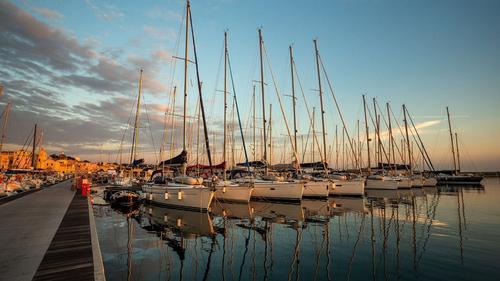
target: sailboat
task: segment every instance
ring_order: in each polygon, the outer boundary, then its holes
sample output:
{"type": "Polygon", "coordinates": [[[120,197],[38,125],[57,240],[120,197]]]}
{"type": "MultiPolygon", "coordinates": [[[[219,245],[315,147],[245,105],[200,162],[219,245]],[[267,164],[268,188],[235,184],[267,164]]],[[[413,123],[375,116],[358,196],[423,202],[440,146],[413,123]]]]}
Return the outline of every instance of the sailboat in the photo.
{"type": "MultiPolygon", "coordinates": [[[[399,181],[399,185],[398,186],[399,189],[405,189],[419,186],[419,179],[415,178],[415,176],[413,173],[413,165],[412,161],[413,159],[411,151],[410,141],[409,137],[407,117],[406,112],[406,107],[404,103],[402,106],[403,110],[405,131],[406,149],[406,152],[402,152],[408,154],[408,162],[409,160],[408,170],[409,174],[407,175],[402,175],[398,177],[399,181]]],[[[421,188],[421,183],[420,186],[421,188]]]]}
{"type": "Polygon", "coordinates": [[[263,148],[264,148],[263,161],[265,164],[265,168],[264,175],[259,176],[249,180],[253,182],[254,188],[252,194],[252,198],[291,201],[301,201],[304,189],[304,184],[300,182],[290,182],[284,181],[284,178],[279,176],[268,173],[267,148],[266,121],[265,110],[264,78],[263,61],[263,42],[261,29],[258,30],[259,38],[260,68],[260,80],[262,101],[263,127],[263,139],[264,143],[263,148]]]}
{"type": "MultiPolygon", "coordinates": [[[[343,174],[337,173],[333,174],[328,172],[326,152],[326,132],[324,118],[324,111],[322,98],[321,69],[324,74],[329,90],[335,102],[336,107],[343,125],[343,130],[348,135],[345,122],[333,90],[332,85],[324,67],[323,63],[321,59],[317,45],[317,40],[313,40],[315,49],[316,67],[317,72],[320,97],[320,101],[322,114],[322,126],[323,148],[322,163],[324,171],[323,178],[330,182],[328,194],[330,195],[351,196],[363,196],[364,194],[365,185],[364,178],[360,177],[353,177],[353,175],[344,173],[343,174]]],[[[355,156],[356,162],[358,162],[356,157],[355,156]]]]}
{"type": "MultiPolygon", "coordinates": [[[[186,134],[187,90],[188,53],[189,29],[191,25],[191,32],[195,57],[195,63],[197,71],[198,84],[198,88],[200,96],[200,105],[204,119],[203,105],[201,95],[201,86],[199,76],[196,51],[189,0],[186,3],[185,55],[184,60],[184,99],[183,132],[183,151],[177,156],[160,164],[163,166],[168,165],[177,167],[180,173],[176,176],[163,182],[149,182],[143,185],[142,189],[144,199],[149,202],[164,205],[185,209],[190,209],[198,211],[207,211],[215,193],[208,187],[203,184],[203,178],[197,178],[186,176],[187,161],[186,134]]],[[[211,166],[210,152],[208,145],[205,118],[204,125],[206,142],[210,165],[211,166]]]]}
{"type": "MultiPolygon", "coordinates": [[[[367,148],[368,170],[369,174],[366,179],[366,189],[384,189],[393,190],[398,189],[399,183],[398,178],[382,173],[383,174],[372,174],[371,172],[370,149],[370,145],[369,130],[367,118],[367,109],[366,104],[365,95],[363,95],[364,115],[365,120],[366,138],[367,148]]],[[[377,130],[377,137],[380,139],[379,135],[377,130]]]]}
{"type": "MultiPolygon", "coordinates": [[[[304,185],[303,197],[316,198],[328,198],[329,192],[333,187],[333,183],[327,179],[314,177],[307,175],[303,175],[300,167],[300,163],[296,162],[296,177],[295,182],[302,182],[304,185]]],[[[292,46],[289,46],[290,61],[291,71],[293,114],[294,136],[294,144],[293,148],[294,150],[294,155],[298,155],[297,131],[296,120],[296,110],[295,83],[294,66],[294,62],[292,46]]],[[[322,118],[323,129],[324,127],[324,118],[322,118]]],[[[320,89],[321,87],[321,81],[319,80],[320,89]]],[[[312,123],[314,127],[314,120],[312,123]]],[[[313,130],[313,136],[314,134],[314,128],[313,130]]],[[[314,146],[314,140],[313,143],[314,146]]]]}
{"type": "MultiPolygon", "coordinates": [[[[119,189],[118,191],[109,193],[110,194],[107,198],[114,204],[126,206],[130,206],[135,204],[139,202],[141,198],[140,198],[139,194],[129,189],[133,186],[133,179],[122,170],[120,170],[119,174],[115,177],[111,183],[111,187],[116,187],[119,189]]],[[[140,73],[138,88],[138,98],[136,108],[136,113],[135,118],[133,135],[131,152],[130,159],[130,164],[132,170],[135,163],[139,161],[136,160],[137,152],[137,144],[139,133],[139,124],[140,108],[142,89],[142,85],[143,71],[141,68],[140,73]]]]}
{"type": "MultiPolygon", "coordinates": [[[[227,201],[249,202],[252,194],[253,187],[252,183],[239,183],[229,180],[227,176],[227,163],[226,159],[227,151],[226,147],[227,147],[227,100],[227,73],[228,59],[227,36],[227,32],[224,32],[224,112],[223,145],[223,176],[222,180],[216,181],[214,184],[215,192],[215,196],[218,200],[227,201]]],[[[234,83],[233,86],[233,95],[235,95],[234,88],[234,83]]],[[[231,77],[232,79],[232,72],[231,77]]]]}
{"type": "Polygon", "coordinates": [[[454,138],[452,130],[450,116],[448,107],[446,107],[449,129],[450,136],[451,142],[451,146],[454,169],[453,173],[450,175],[446,174],[442,174],[438,175],[437,180],[438,185],[458,185],[462,184],[475,185],[480,185],[483,178],[482,176],[478,176],[471,174],[460,174],[460,157],[458,143],[458,136],[455,132],[455,140],[454,138]],[[455,145],[456,147],[456,155],[455,152],[455,145]]]}

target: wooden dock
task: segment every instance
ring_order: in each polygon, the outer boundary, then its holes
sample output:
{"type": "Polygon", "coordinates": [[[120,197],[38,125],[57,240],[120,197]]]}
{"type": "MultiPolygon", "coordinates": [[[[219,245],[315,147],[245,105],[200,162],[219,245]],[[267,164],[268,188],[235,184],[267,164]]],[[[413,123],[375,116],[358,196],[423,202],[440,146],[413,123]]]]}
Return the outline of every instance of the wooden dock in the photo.
{"type": "Polygon", "coordinates": [[[33,280],[37,281],[48,280],[94,280],[94,269],[88,207],[87,198],[76,193],[73,198],[59,227],[43,259],[38,268],[33,280]]]}
{"type": "Polygon", "coordinates": [[[104,271],[95,224],[91,207],[87,198],[71,189],[71,181],[67,181],[45,189],[27,194],[21,198],[0,204],[0,226],[0,280],[18,281],[41,280],[105,280],[104,271]]]}

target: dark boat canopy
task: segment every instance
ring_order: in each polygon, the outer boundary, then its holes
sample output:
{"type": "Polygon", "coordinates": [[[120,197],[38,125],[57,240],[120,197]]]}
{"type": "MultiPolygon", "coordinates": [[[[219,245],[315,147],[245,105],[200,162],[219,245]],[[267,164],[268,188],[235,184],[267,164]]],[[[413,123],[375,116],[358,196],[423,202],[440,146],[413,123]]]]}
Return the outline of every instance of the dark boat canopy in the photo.
{"type": "Polygon", "coordinates": [[[144,159],[136,159],[138,160],[134,160],[131,164],[130,166],[135,167],[139,166],[143,164],[144,164],[144,159]]]}
{"type": "Polygon", "coordinates": [[[245,162],[241,163],[237,163],[237,166],[241,166],[246,167],[248,165],[249,167],[260,168],[264,168],[268,165],[263,161],[259,160],[255,161],[249,161],[248,164],[245,162]]]}
{"type": "Polygon", "coordinates": [[[295,171],[296,169],[294,165],[293,164],[289,164],[285,163],[286,164],[276,164],[271,166],[271,169],[275,171],[295,171]]]}
{"type": "Polygon", "coordinates": [[[210,165],[206,165],[198,164],[186,167],[188,171],[193,170],[209,170],[210,168],[215,169],[224,169],[226,166],[226,162],[222,162],[222,163],[215,165],[214,164],[211,168],[210,165]]]}
{"type": "Polygon", "coordinates": [[[170,159],[163,161],[159,163],[159,166],[165,165],[166,166],[179,166],[183,164],[187,163],[187,151],[183,150],[180,154],[170,159]]]}
{"type": "Polygon", "coordinates": [[[390,170],[395,168],[397,170],[410,170],[410,165],[405,164],[389,163],[383,163],[379,162],[377,166],[378,169],[381,169],[390,170]]]}
{"type": "Polygon", "coordinates": [[[305,168],[320,169],[324,169],[326,167],[328,170],[328,163],[326,162],[322,162],[321,161],[317,162],[303,163],[300,164],[301,168],[305,168]]]}

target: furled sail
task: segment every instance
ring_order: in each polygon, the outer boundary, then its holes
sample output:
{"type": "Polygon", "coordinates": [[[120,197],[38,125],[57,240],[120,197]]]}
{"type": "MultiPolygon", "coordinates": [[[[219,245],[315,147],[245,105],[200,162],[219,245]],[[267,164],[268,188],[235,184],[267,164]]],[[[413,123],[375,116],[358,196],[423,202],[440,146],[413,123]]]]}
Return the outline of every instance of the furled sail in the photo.
{"type": "Polygon", "coordinates": [[[135,159],[137,160],[133,160],[133,162],[131,164],[132,167],[136,167],[141,165],[144,164],[144,159],[135,159]]]}
{"type": "Polygon", "coordinates": [[[195,170],[193,171],[200,170],[209,170],[210,168],[215,169],[224,169],[226,166],[226,162],[222,162],[222,163],[215,165],[212,166],[212,167],[209,165],[198,164],[190,166],[187,167],[187,170],[190,171],[195,170]]]}
{"type": "Polygon", "coordinates": [[[320,169],[328,168],[328,163],[319,161],[319,162],[302,163],[300,164],[301,168],[305,168],[320,169]]]}
{"type": "Polygon", "coordinates": [[[267,166],[266,162],[259,160],[255,161],[250,161],[247,163],[238,163],[235,165],[240,166],[247,166],[257,168],[265,168],[267,166]]]}
{"type": "Polygon", "coordinates": [[[183,150],[180,154],[172,158],[159,163],[159,166],[165,165],[166,166],[179,166],[183,164],[187,163],[187,151],[183,150]]]}

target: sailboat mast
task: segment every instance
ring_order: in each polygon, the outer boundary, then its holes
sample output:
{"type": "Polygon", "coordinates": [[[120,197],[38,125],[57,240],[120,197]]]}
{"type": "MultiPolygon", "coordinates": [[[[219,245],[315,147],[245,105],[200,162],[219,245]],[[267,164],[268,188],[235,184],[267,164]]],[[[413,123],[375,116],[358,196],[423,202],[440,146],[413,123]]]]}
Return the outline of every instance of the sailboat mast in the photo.
{"type": "MultiPolygon", "coordinates": [[[[248,157],[247,150],[247,149],[244,136],[243,129],[241,122],[240,114],[239,109],[235,87],[234,82],[231,65],[229,55],[228,53],[228,63],[231,81],[233,96],[234,101],[234,105],[238,119],[238,124],[239,126],[242,143],[245,159],[245,163],[249,172],[250,168],[248,157]]],[[[234,134],[234,127],[233,129],[233,149],[235,145],[234,134]]],[[[234,150],[233,152],[233,165],[234,163],[234,150]]],[[[234,107],[233,109],[233,120],[234,118],[234,107]]],[[[234,125],[234,120],[233,123],[234,125]]]]}
{"type": "Polygon", "coordinates": [[[294,142],[295,154],[297,154],[297,135],[296,116],[296,104],[295,89],[294,85],[295,81],[294,80],[293,61],[293,50],[291,44],[289,47],[290,58],[291,78],[291,84],[293,107],[293,117],[294,137],[294,142]]]}
{"type": "Polygon", "coordinates": [[[447,107],[446,107],[448,123],[449,127],[450,138],[451,140],[451,145],[453,161],[454,169],[454,173],[457,174],[457,165],[456,161],[454,143],[452,130],[450,116],[449,112],[449,108],[447,107]]]}
{"type": "Polygon", "coordinates": [[[130,159],[130,163],[132,164],[136,159],[137,154],[138,132],[139,125],[140,119],[139,120],[140,114],[140,106],[142,83],[142,79],[143,71],[141,68],[140,73],[139,83],[138,92],[138,98],[137,102],[135,119],[134,124],[134,132],[133,137],[131,154],[130,159]]]}
{"type": "MultiPolygon", "coordinates": [[[[236,162],[235,157],[235,150],[236,152],[235,143],[235,132],[234,134],[235,129],[234,127],[235,121],[235,117],[236,105],[233,99],[232,110],[231,131],[231,166],[235,166],[236,162]]],[[[235,94],[233,90],[233,92],[233,97],[235,94]]]]}
{"type": "Polygon", "coordinates": [[[336,154],[336,168],[338,172],[339,169],[339,154],[338,137],[338,125],[336,125],[335,130],[335,138],[336,154]]]}
{"type": "Polygon", "coordinates": [[[269,104],[269,165],[273,164],[272,163],[273,154],[272,143],[272,104],[269,104]]]}
{"type": "MultiPolygon", "coordinates": [[[[377,129],[377,139],[378,157],[378,163],[382,163],[382,147],[380,134],[380,130],[381,124],[380,126],[381,117],[379,113],[377,116],[376,114],[376,119],[377,125],[376,123],[377,129]]],[[[382,169],[384,169],[383,166],[382,164],[382,169]]]]}
{"type": "Polygon", "coordinates": [[[176,92],[177,86],[174,86],[173,95],[173,100],[171,114],[171,130],[170,149],[170,157],[168,158],[172,158],[173,157],[174,141],[174,134],[175,116],[175,112],[176,96],[176,92]]]}
{"type": "Polygon", "coordinates": [[[367,158],[368,164],[367,166],[369,174],[371,171],[370,150],[370,146],[369,129],[367,119],[367,111],[365,95],[361,96],[363,97],[364,115],[365,123],[366,134],[367,148],[367,158]]]}
{"type": "Polygon", "coordinates": [[[380,132],[380,127],[377,110],[375,97],[374,99],[373,97],[374,114],[375,118],[375,125],[376,143],[376,161],[377,161],[376,165],[378,168],[381,159],[380,142],[380,137],[379,130],[380,132]]]}
{"type": "Polygon", "coordinates": [[[256,88],[254,84],[253,87],[253,94],[252,98],[253,112],[253,161],[256,161],[256,153],[257,149],[256,144],[256,105],[255,88],[256,88]]]}
{"type": "MultiPolygon", "coordinates": [[[[258,30],[259,38],[259,44],[260,66],[260,76],[261,92],[262,106],[263,128],[263,138],[264,148],[263,146],[264,152],[262,157],[265,163],[266,162],[267,162],[267,144],[266,127],[265,102],[264,81],[263,59],[263,50],[262,46],[263,44],[262,33],[261,29],[258,30]]],[[[265,173],[267,174],[268,170],[267,163],[266,163],[265,173]]]]}
{"type": "Polygon", "coordinates": [[[190,4],[189,0],[187,0],[186,3],[186,17],[185,44],[184,67],[184,92],[183,115],[183,151],[186,151],[186,129],[187,101],[187,92],[188,70],[188,50],[189,30],[189,26],[190,8],[190,4]]]}
{"type": "Polygon", "coordinates": [[[226,180],[226,143],[227,139],[226,126],[227,119],[226,121],[227,115],[227,32],[224,32],[224,118],[223,139],[223,166],[224,164],[223,171],[223,180],[226,180]]]}
{"type": "Polygon", "coordinates": [[[0,143],[0,156],[2,151],[3,145],[6,135],[8,120],[12,104],[9,102],[6,107],[4,113],[4,118],[2,127],[2,131],[0,143]]]}
{"type": "Polygon", "coordinates": [[[37,124],[35,124],[34,131],[33,139],[32,152],[32,164],[34,171],[36,168],[36,154],[35,156],[36,151],[36,147],[37,131],[37,124]]]}
{"type": "Polygon", "coordinates": [[[387,112],[388,116],[388,120],[389,138],[389,165],[391,162],[391,156],[392,154],[392,159],[394,163],[394,170],[396,170],[395,160],[394,145],[394,141],[392,131],[392,126],[390,112],[389,103],[386,103],[387,112]]]}
{"type": "Polygon", "coordinates": [[[312,149],[312,161],[310,162],[314,163],[315,157],[314,159],[315,153],[315,145],[314,147],[315,139],[315,135],[316,137],[315,130],[315,112],[316,108],[314,107],[313,106],[312,117],[312,129],[313,139],[311,143],[312,149]]]}
{"type": "Polygon", "coordinates": [[[357,159],[359,159],[356,167],[357,169],[361,167],[361,155],[360,136],[360,132],[359,119],[357,119],[357,140],[356,144],[357,148],[356,151],[356,155],[357,159]]]}
{"type": "Polygon", "coordinates": [[[406,141],[407,145],[408,159],[410,174],[413,174],[412,159],[410,143],[409,135],[408,130],[408,124],[407,120],[406,107],[404,103],[403,105],[403,109],[404,119],[405,129],[406,141]]]}
{"type": "MultiPolygon", "coordinates": [[[[191,16],[189,18],[190,25],[191,27],[191,31],[193,46],[194,59],[196,74],[198,88],[199,100],[200,109],[203,123],[204,134],[205,138],[205,147],[210,168],[210,172],[213,176],[213,169],[211,153],[209,142],[209,138],[204,107],[203,97],[202,92],[202,83],[200,79],[199,69],[196,49],[194,29],[191,16]]],[[[188,15],[190,15],[190,7],[188,1],[188,15]]],[[[184,115],[184,119],[187,117],[184,115]]]]}
{"type": "Polygon", "coordinates": [[[315,39],[312,41],[314,42],[316,59],[317,74],[318,78],[319,94],[320,98],[321,114],[322,126],[323,146],[323,158],[322,156],[323,161],[326,161],[326,135],[325,124],[324,115],[325,113],[323,103],[323,97],[321,81],[321,76],[319,64],[319,52],[317,46],[317,40],[315,39]]]}
{"type": "Polygon", "coordinates": [[[458,140],[458,135],[459,134],[455,133],[455,141],[456,145],[457,159],[457,166],[458,170],[456,171],[460,172],[461,168],[460,159],[459,149],[458,140]]]}
{"type": "Polygon", "coordinates": [[[344,171],[346,170],[345,161],[345,132],[346,131],[342,130],[342,170],[344,171]]]}

